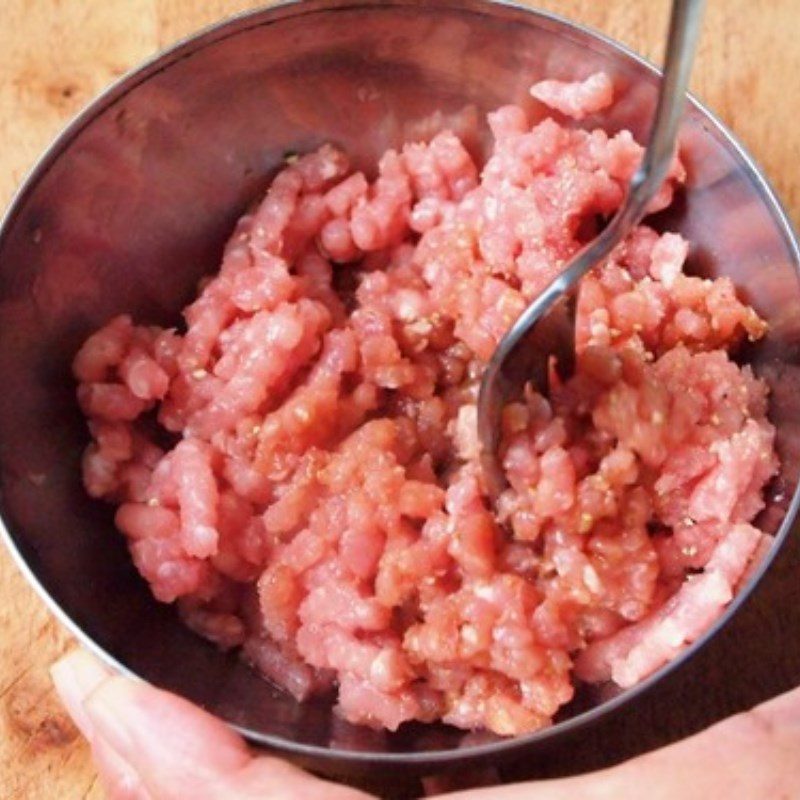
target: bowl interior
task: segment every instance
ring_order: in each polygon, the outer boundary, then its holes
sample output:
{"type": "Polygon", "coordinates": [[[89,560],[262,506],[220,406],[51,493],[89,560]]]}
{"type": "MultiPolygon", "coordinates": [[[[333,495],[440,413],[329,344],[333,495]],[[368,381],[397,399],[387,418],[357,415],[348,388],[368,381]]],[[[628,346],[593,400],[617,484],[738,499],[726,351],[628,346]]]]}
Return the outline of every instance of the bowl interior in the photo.
{"type": "MultiPolygon", "coordinates": [[[[0,481],[2,512],[12,545],[65,620],[119,664],[154,683],[177,691],[243,729],[252,739],[313,758],[368,764],[412,759],[419,765],[484,755],[568,732],[622,699],[610,691],[586,693],[562,714],[555,727],[520,742],[501,743],[441,726],[407,726],[395,735],[373,733],[339,721],[326,703],[298,704],[260,679],[234,657],[223,655],[185,629],[170,608],[156,604],[133,568],[108,508],[87,498],[81,486],[79,461],[88,435],[75,401],[69,363],[84,337],[114,314],[130,311],[138,320],[169,324],[192,295],[199,277],[215,270],[232,223],[264,187],[287,151],[305,150],[328,140],[344,146],[358,164],[369,165],[387,148],[450,124],[460,130],[496,106],[517,101],[537,113],[526,91],[540,77],[577,78],[603,68],[615,78],[618,100],[610,114],[584,123],[646,134],[657,82],[652,70],[606,41],[554,19],[518,8],[468,0],[431,5],[402,0],[388,3],[305,3],[259,12],[197,37],[126,79],[79,118],[43,160],[13,206],[0,239],[0,429],[0,481]]],[[[771,491],[762,525],[781,535],[797,482],[800,412],[800,292],[795,245],[783,216],[751,165],[715,122],[692,107],[682,134],[682,151],[691,177],[683,202],[658,221],[691,239],[691,268],[708,275],[729,275],[771,325],[769,337],[748,355],[773,388],[772,417],[778,429],[783,468],[771,491]]],[[[476,151],[486,147],[485,133],[470,140],[476,151]]]]}

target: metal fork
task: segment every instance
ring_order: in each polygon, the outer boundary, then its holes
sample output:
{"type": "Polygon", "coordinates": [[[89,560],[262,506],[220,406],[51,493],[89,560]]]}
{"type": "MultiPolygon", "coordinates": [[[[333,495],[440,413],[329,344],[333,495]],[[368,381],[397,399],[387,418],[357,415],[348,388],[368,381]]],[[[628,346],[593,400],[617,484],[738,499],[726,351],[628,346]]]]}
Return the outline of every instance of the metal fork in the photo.
{"type": "Polygon", "coordinates": [[[665,180],[675,153],[676,141],[701,22],[704,0],[674,0],[671,13],[665,63],[655,115],[648,142],[641,164],[631,181],[623,204],[603,231],[575,256],[564,271],[529,305],[499,343],[483,375],[478,398],[478,432],[481,449],[481,462],[490,494],[495,497],[504,489],[506,482],[499,452],[501,433],[502,412],[507,403],[520,396],[523,385],[530,383],[543,394],[547,394],[550,356],[557,355],[559,372],[564,378],[573,371],[575,356],[575,302],[578,282],[589,271],[604,260],[644,216],[650,202],[665,180]]]}

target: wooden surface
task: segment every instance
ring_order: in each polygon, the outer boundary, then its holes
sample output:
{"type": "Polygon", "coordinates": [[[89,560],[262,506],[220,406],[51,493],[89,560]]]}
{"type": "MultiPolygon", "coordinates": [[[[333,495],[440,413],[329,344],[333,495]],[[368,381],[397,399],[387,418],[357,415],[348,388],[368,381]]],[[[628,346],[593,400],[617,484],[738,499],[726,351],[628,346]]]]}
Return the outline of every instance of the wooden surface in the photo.
{"type": "MultiPolygon", "coordinates": [[[[22,177],[61,126],[108,83],[152,53],[201,26],[257,4],[243,0],[0,0],[0,205],[5,205],[22,177]]],[[[541,774],[556,774],[602,766],[693,731],[723,716],[800,682],[800,539],[796,535],[754,597],[717,640],[622,719],[616,719],[534,768],[541,774]]],[[[735,131],[774,183],[796,226],[800,221],[800,138],[796,121],[800,100],[800,50],[795,42],[800,10],[796,0],[775,0],[760,5],[749,0],[708,0],[706,24],[692,89],[735,131]]],[[[47,667],[70,643],[15,568],[7,554],[0,549],[0,799],[5,800],[43,800],[103,797],[84,745],[60,709],[49,685],[47,667]]],[[[659,58],[668,5],[666,0],[548,0],[540,5],[604,31],[651,58],[659,58]]],[[[534,774],[532,765],[506,770],[507,778],[534,774]]]]}

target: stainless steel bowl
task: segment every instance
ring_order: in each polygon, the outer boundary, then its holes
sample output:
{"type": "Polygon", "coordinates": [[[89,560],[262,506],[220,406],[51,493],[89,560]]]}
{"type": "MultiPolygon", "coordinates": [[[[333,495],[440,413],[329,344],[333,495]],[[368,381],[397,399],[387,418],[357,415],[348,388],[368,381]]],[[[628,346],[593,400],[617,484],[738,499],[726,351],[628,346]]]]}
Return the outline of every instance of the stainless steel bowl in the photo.
{"type": "Polygon", "coordinates": [[[342,145],[362,164],[436,122],[436,109],[446,118],[471,106],[480,114],[506,102],[527,103],[527,87],[540,76],[576,78],[602,68],[613,74],[620,98],[608,116],[590,122],[644,136],[653,105],[657,72],[608,39],[552,16],[486,0],[447,0],[434,4],[409,0],[310,1],[251,13],[197,35],[126,77],[84,111],[44,155],[10,209],[0,232],[0,482],[4,536],[26,575],[65,625],[109,663],[190,698],[224,719],[250,739],[328,771],[425,769],[518,754],[576,732],[639,695],[703,646],[738,609],[789,533],[796,509],[800,440],[800,255],[789,225],[768,185],[742,149],[710,114],[693,102],[681,137],[690,179],[684,199],[658,223],[676,228],[692,241],[691,264],[700,273],[729,275],[772,326],[768,338],[747,356],[773,387],[772,413],[784,466],[761,522],[776,538],[722,619],[680,658],[632,690],[618,694],[609,687],[583,692],[551,728],[514,740],[494,740],[439,726],[409,725],[396,734],[377,734],[343,724],[323,702],[300,705],[183,628],[170,607],[157,604],[136,574],[107,507],[88,499],[81,487],[79,461],[87,433],[75,401],[69,364],[83,338],[112,315],[129,310],[137,319],[169,324],[191,295],[199,276],[216,269],[224,240],[237,217],[260,192],[287,150],[305,150],[329,139],[342,145]]]}

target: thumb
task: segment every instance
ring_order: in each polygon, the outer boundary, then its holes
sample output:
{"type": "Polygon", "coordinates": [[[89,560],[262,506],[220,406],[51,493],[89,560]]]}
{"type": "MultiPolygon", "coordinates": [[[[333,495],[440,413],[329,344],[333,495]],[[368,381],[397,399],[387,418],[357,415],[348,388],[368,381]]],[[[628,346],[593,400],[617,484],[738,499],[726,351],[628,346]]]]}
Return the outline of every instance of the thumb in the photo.
{"type": "Polygon", "coordinates": [[[108,674],[94,658],[85,653],[73,653],[52,668],[56,687],[74,719],[91,743],[95,759],[113,797],[135,800],[183,800],[188,797],[198,800],[276,800],[280,798],[324,798],[328,800],[366,800],[366,795],[316,779],[283,761],[270,757],[252,755],[241,738],[219,720],[181,698],[139,682],[108,674]]]}

